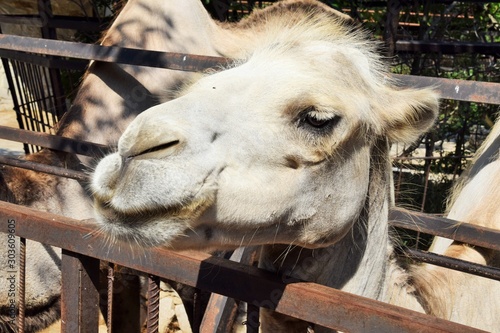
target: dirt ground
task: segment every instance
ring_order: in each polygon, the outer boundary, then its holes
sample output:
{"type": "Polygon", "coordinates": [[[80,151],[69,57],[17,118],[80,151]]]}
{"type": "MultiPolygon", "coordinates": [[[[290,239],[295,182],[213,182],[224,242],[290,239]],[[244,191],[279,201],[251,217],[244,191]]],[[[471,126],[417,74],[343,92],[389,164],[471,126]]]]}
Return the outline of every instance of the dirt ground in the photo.
{"type": "MultiPolygon", "coordinates": [[[[11,141],[0,139],[0,155],[20,155],[24,154],[23,147],[22,143],[11,141]]],[[[16,118],[15,112],[13,110],[9,110],[3,109],[5,110],[0,110],[0,125],[5,126],[16,128],[19,128],[16,118]]]]}

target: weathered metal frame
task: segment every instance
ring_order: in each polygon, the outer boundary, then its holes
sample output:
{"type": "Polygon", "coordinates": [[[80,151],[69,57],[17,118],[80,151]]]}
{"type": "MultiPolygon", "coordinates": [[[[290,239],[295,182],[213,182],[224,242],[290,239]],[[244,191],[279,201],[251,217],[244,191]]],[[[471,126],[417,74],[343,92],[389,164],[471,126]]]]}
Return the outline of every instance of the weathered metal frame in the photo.
{"type": "MultiPolygon", "coordinates": [[[[67,110],[62,76],[61,69],[68,71],[78,70],[83,71],[87,65],[77,61],[60,60],[49,57],[32,54],[23,54],[15,51],[11,52],[6,50],[2,58],[3,65],[11,93],[19,127],[37,131],[46,132],[52,125],[58,121],[67,110]],[[26,89],[31,93],[25,93],[26,89]]],[[[38,15],[0,15],[0,24],[27,26],[38,28],[43,39],[58,39],[56,29],[75,29],[79,31],[92,32],[100,34],[111,18],[100,19],[92,17],[82,17],[53,15],[51,0],[37,0],[36,3],[38,11],[38,15]]],[[[24,143],[24,149],[26,153],[38,151],[40,147],[24,143]]]]}
{"type": "MultiPolygon", "coordinates": [[[[95,232],[95,225],[7,203],[0,202],[0,219],[16,219],[16,232],[18,236],[61,248],[72,257],[87,256],[112,262],[157,276],[238,299],[260,307],[270,308],[281,313],[334,329],[353,332],[372,332],[374,328],[381,332],[480,332],[482,331],[402,308],[312,283],[292,281],[254,267],[197,252],[174,252],[157,248],[144,253],[142,258],[138,261],[129,246],[106,246],[106,236],[95,232]]],[[[79,294],[82,298],[63,299],[63,312],[71,304],[89,302],[95,307],[96,292],[92,291],[89,299],[83,299],[83,291],[79,294]]],[[[82,282],[78,290],[95,288],[95,283],[82,282]]],[[[71,323],[81,319],[80,309],[76,314],[72,314],[71,323]]],[[[77,272],[83,272],[80,267],[77,272]]],[[[95,312],[92,317],[98,317],[95,312]]],[[[91,325],[96,328],[97,323],[91,325]]]]}
{"type": "MultiPolygon", "coordinates": [[[[390,216],[392,225],[405,228],[442,236],[450,238],[491,249],[498,250],[500,246],[497,241],[500,237],[500,232],[493,230],[465,224],[459,224],[455,221],[438,217],[433,217],[428,215],[400,210],[392,210],[390,216]]],[[[95,303],[87,303],[81,300],[82,293],[81,291],[76,299],[74,296],[63,297],[63,304],[70,304],[63,308],[63,312],[72,312],[72,316],[67,317],[66,323],[74,323],[82,320],[77,318],[88,318],[89,314],[82,315],[80,311],[86,311],[86,304],[94,304],[91,307],[95,308],[95,303]]],[[[74,258],[62,260],[65,262],[71,262],[68,271],[78,270],[79,278],[70,278],[72,273],[66,273],[66,269],[63,269],[63,276],[69,274],[66,281],[73,281],[68,285],[73,285],[76,280],[83,281],[91,273],[84,273],[86,272],[74,257],[79,255],[70,251],[88,254],[72,248],[69,252],[65,250],[64,257],[74,258]]],[[[44,234],[43,230],[28,228],[34,232],[27,235],[23,234],[22,227],[19,233],[19,222],[18,225],[18,235],[46,243],[64,248],[68,241],[74,243],[73,239],[68,239],[66,234],[63,241],[55,244],[46,239],[38,239],[33,235],[40,234],[44,234]]],[[[20,215],[12,212],[9,207],[5,208],[0,204],[1,215],[5,218],[14,218],[21,222],[20,215]]],[[[38,221],[37,215],[41,213],[30,212],[27,208],[13,206],[22,213],[24,217],[38,221]]],[[[202,332],[208,332],[215,331],[213,322],[206,320],[202,327],[202,332]]],[[[228,299],[220,297],[214,301],[222,306],[228,299]]],[[[80,237],[85,241],[89,239],[88,234],[81,232],[80,237]]],[[[405,255],[414,258],[419,256],[408,250],[405,255]]],[[[88,283],[79,287],[80,291],[84,289],[93,290],[88,288],[91,284],[88,283]]],[[[125,263],[108,257],[109,260],[125,265],[130,266],[129,263],[125,263]]],[[[52,230],[51,234],[56,235],[61,235],[62,231],[52,230]]],[[[140,266],[135,268],[148,272],[148,268],[140,266]]],[[[92,321],[82,321],[82,325],[90,325],[92,321]]],[[[219,308],[215,311],[224,311],[226,307],[219,308]]],[[[77,224],[80,222],[74,220],[69,223],[77,224]]],[[[71,288],[65,293],[69,293],[75,288],[71,288]]],[[[224,322],[218,321],[215,327],[224,322]]],[[[46,225],[47,220],[44,220],[42,225],[46,225]]],[[[209,310],[207,316],[213,315],[209,310]]],[[[164,277],[170,278],[173,276],[169,275],[164,277]]],[[[249,331],[252,331],[252,326],[250,326],[249,331]]],[[[51,217],[52,221],[57,217],[51,217]]],[[[65,219],[58,216],[57,219],[65,219]]],[[[96,314],[91,312],[92,316],[96,314]]]]}
{"type": "MultiPolygon", "coordinates": [[[[137,264],[124,257],[128,255],[122,246],[121,253],[98,250],[98,244],[107,244],[101,235],[94,235],[90,226],[77,221],[9,204],[0,203],[0,217],[5,218],[15,218],[18,222],[17,232],[21,239],[27,238],[63,248],[63,284],[62,307],[64,322],[81,325],[83,331],[93,331],[97,324],[96,289],[96,275],[99,259],[106,260],[153,274],[151,279],[152,293],[156,293],[157,276],[174,280],[249,302],[250,307],[258,311],[258,306],[269,307],[277,311],[340,330],[371,331],[374,327],[389,332],[415,331],[449,332],[459,330],[466,332],[478,331],[431,317],[363,298],[309,283],[284,283],[277,277],[249,266],[231,263],[199,253],[173,253],[155,249],[150,252],[148,265],[137,264]],[[280,302],[272,302],[272,291],[280,291],[280,302]],[[66,288],[78,280],[78,297],[74,296],[75,287],[66,288]],[[238,280],[238,285],[251,286],[251,292],[234,284],[234,280],[238,280]],[[163,262],[171,262],[176,264],[165,266],[163,262]],[[310,299],[304,300],[310,294],[315,295],[310,299]],[[81,318],[95,318],[89,321],[81,318]],[[309,311],[303,307],[306,303],[309,311]],[[215,271],[218,275],[210,276],[215,271]]],[[[145,51],[56,41],[38,40],[22,37],[0,35],[0,55],[23,55],[15,52],[35,52],[45,50],[44,54],[52,56],[125,63],[190,71],[199,71],[226,65],[230,60],[222,58],[145,51]]],[[[400,211],[391,211],[391,225],[442,236],[497,250],[500,232],[462,224],[449,220],[400,211]]],[[[434,86],[447,98],[485,103],[500,104],[498,84],[405,76],[396,76],[403,85],[422,86],[434,86]]],[[[90,143],[40,134],[29,134],[24,131],[0,128],[0,137],[23,142],[33,142],[49,148],[84,155],[99,156],[108,148],[90,143]]],[[[31,163],[27,168],[83,180],[87,177],[82,172],[31,163]]],[[[208,311],[200,328],[201,332],[223,331],[224,319],[232,316],[214,316],[213,311],[208,311]]],[[[234,304],[228,307],[228,299],[218,295],[213,301],[219,311],[234,308],[234,304]]],[[[435,261],[431,254],[423,254],[408,249],[406,256],[430,262],[435,261]]],[[[26,167],[24,162],[15,162],[11,159],[2,159],[0,163],[5,162],[13,166],[26,167]]],[[[258,323],[249,323],[248,332],[258,331],[258,323]]],[[[152,332],[156,328],[153,314],[148,330],[152,332]]],[[[63,331],[74,331],[74,327],[64,326],[63,331]]],[[[441,266],[452,267],[455,263],[448,264],[441,261],[441,266]]],[[[19,317],[22,324],[22,310],[20,305],[19,317]]],[[[469,267],[469,272],[477,271],[475,267],[469,267]]],[[[490,276],[494,278],[498,272],[494,271],[490,276]]]]}
{"type": "Polygon", "coordinates": [[[472,53],[491,55],[496,55],[500,53],[500,45],[497,43],[464,42],[436,42],[422,41],[398,40],[396,43],[396,51],[399,53],[406,52],[415,53],[413,52],[432,53],[449,54],[472,53]]]}
{"type": "Polygon", "coordinates": [[[0,15],[0,23],[25,25],[42,28],[43,27],[47,27],[53,29],[72,29],[80,31],[88,31],[93,32],[102,30],[102,26],[108,24],[108,20],[103,21],[92,17],[84,17],[61,15],[44,15],[43,19],[40,15],[31,15],[15,14],[3,15],[0,15]]]}
{"type": "MultiPolygon", "coordinates": [[[[0,57],[6,51],[12,55],[12,51],[25,52],[68,58],[88,60],[96,60],[106,62],[113,62],[132,65],[165,68],[176,70],[201,72],[213,68],[219,68],[227,65],[231,60],[226,58],[175,53],[142,50],[109,46],[96,45],[25,37],[0,34],[0,57]]],[[[404,75],[392,75],[395,79],[405,86],[424,87],[432,86],[439,92],[442,98],[481,103],[500,104],[500,93],[497,83],[468,81],[438,78],[404,75]]]]}
{"type": "Polygon", "coordinates": [[[0,125],[0,138],[12,141],[34,144],[42,147],[65,152],[92,157],[103,156],[113,149],[104,145],[68,138],[58,136],[49,134],[17,129],[0,125]]]}
{"type": "Polygon", "coordinates": [[[491,249],[496,251],[500,251],[500,231],[493,229],[456,221],[442,217],[435,216],[427,214],[394,208],[390,212],[389,220],[391,225],[403,228],[443,237],[459,241],[465,243],[491,249]]]}

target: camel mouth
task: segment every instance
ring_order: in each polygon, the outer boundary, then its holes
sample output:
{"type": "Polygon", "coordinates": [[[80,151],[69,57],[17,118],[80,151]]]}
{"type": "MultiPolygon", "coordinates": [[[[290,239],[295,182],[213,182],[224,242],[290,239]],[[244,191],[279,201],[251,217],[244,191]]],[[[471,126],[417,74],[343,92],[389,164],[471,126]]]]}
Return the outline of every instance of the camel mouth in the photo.
{"type": "Polygon", "coordinates": [[[201,215],[208,205],[202,200],[185,205],[179,205],[168,207],[159,206],[148,209],[138,210],[132,213],[128,211],[124,212],[116,208],[111,203],[97,199],[94,200],[94,206],[96,217],[99,227],[98,232],[107,235],[109,240],[113,243],[117,240],[134,243],[145,248],[160,246],[170,246],[175,240],[186,235],[188,231],[192,229],[191,222],[194,217],[201,215]]]}
{"type": "Polygon", "coordinates": [[[160,217],[174,217],[178,215],[183,208],[182,206],[166,207],[161,207],[137,209],[134,211],[123,211],[113,205],[110,201],[100,200],[95,197],[94,204],[94,208],[99,221],[105,223],[106,225],[117,226],[127,228],[135,229],[142,226],[146,226],[147,224],[152,222],[160,217]]]}

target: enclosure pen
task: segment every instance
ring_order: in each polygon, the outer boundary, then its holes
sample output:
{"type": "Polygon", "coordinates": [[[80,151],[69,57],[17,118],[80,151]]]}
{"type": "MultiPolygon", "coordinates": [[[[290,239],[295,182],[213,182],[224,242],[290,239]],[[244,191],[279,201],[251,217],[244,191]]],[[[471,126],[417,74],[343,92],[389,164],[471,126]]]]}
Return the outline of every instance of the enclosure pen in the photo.
{"type": "MultiPolygon", "coordinates": [[[[205,333],[228,332],[236,321],[239,300],[248,303],[247,332],[259,332],[259,308],[266,308],[322,326],[346,332],[371,332],[375,327],[378,332],[484,332],[477,329],[309,282],[295,281],[286,284],[279,276],[254,267],[256,252],[249,248],[235,250],[229,260],[194,251],[176,252],[154,247],[139,261],[129,246],[107,247],[108,239],[96,230],[95,221],[81,221],[0,201],[0,220],[15,221],[15,235],[20,241],[18,289],[16,315],[18,333],[25,332],[25,240],[31,240],[62,249],[62,283],[61,306],[62,332],[97,332],[99,324],[99,305],[102,289],[106,290],[105,315],[108,332],[118,332],[112,325],[115,304],[113,300],[120,266],[141,272],[148,277],[147,332],[158,332],[160,279],[174,281],[212,293],[206,312],[194,315],[193,331],[205,333]],[[106,282],[99,281],[100,267],[106,267],[106,282]]],[[[189,54],[161,52],[5,35],[0,34],[0,57],[23,62],[42,62],[47,66],[72,66],[80,68],[92,60],[104,62],[172,69],[180,71],[201,72],[227,65],[231,59],[189,54]],[[86,60],[71,64],[73,59],[86,60]]],[[[500,251],[500,231],[462,223],[433,215],[393,209],[388,219],[391,226],[444,237],[483,248],[500,251]]],[[[500,84],[403,75],[394,75],[397,80],[408,87],[433,87],[446,99],[500,105],[500,84]]],[[[0,138],[78,155],[92,157],[101,156],[117,148],[57,136],[0,126],[0,138]]],[[[462,271],[500,281],[500,270],[494,267],[484,266],[433,254],[429,252],[401,247],[398,252],[402,257],[462,271]]],[[[87,182],[88,174],[82,170],[76,170],[0,156],[0,172],[4,165],[36,171],[87,182]]],[[[15,67],[32,82],[44,80],[43,75],[30,67],[15,67]]],[[[53,102],[59,111],[65,109],[58,91],[53,102]]],[[[47,105],[28,106],[30,112],[35,113],[51,107],[47,105]]],[[[140,310],[140,300],[138,296],[135,304],[130,304],[130,308],[140,310]]],[[[416,46],[410,43],[400,43],[399,47],[409,49],[416,46]]],[[[43,122],[53,124],[59,115],[43,122]]],[[[39,91],[43,103],[47,103],[43,91],[39,91]]],[[[27,127],[36,128],[38,124],[34,122],[27,127]]],[[[11,77],[12,84],[22,88],[11,77]]]]}

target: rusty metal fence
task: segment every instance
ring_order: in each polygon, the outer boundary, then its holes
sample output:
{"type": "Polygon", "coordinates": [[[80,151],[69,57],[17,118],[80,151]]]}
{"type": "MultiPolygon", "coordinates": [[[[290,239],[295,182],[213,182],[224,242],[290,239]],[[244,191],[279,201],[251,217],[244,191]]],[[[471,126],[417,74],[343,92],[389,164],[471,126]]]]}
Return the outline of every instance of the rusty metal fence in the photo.
{"type": "MultiPolygon", "coordinates": [[[[19,128],[33,131],[49,133],[55,125],[67,110],[68,99],[74,91],[86,67],[86,62],[68,61],[40,55],[35,53],[30,54],[22,53],[11,50],[3,50],[1,57],[13,104],[19,128]]],[[[107,20],[102,20],[95,17],[81,17],[53,15],[50,0],[37,0],[38,15],[0,15],[0,25],[14,27],[28,27],[34,29],[44,39],[58,39],[58,30],[64,29],[66,31],[73,29],[79,30],[80,34],[99,35],[107,24],[107,20]]],[[[24,143],[24,153],[31,153],[41,150],[40,146],[24,143]]]]}
{"type": "MultiPolygon", "coordinates": [[[[158,332],[158,284],[160,278],[175,281],[213,293],[206,312],[198,315],[192,325],[194,332],[227,332],[235,318],[236,304],[228,298],[247,302],[249,311],[246,323],[248,332],[258,332],[258,308],[263,307],[322,326],[348,332],[364,332],[375,326],[379,332],[480,332],[475,329],[315,284],[284,279],[247,264],[196,252],[172,252],[161,249],[151,249],[140,262],[127,247],[109,248],[103,235],[96,233],[93,223],[80,221],[7,203],[0,202],[0,220],[15,221],[15,235],[21,238],[20,299],[17,316],[19,332],[23,332],[24,314],[24,272],[25,240],[30,239],[46,244],[62,248],[62,280],[61,311],[63,332],[97,332],[100,290],[107,290],[108,300],[107,328],[111,332],[115,264],[131,268],[149,275],[148,332],[158,332]],[[99,281],[100,261],[109,262],[105,286],[99,281]]],[[[192,71],[198,71],[227,62],[227,59],[189,55],[142,51],[119,48],[0,35],[0,50],[11,50],[44,54],[56,57],[117,62],[192,71]]],[[[461,224],[446,219],[394,209],[390,216],[392,225],[441,236],[499,251],[500,231],[461,224]]],[[[399,79],[409,86],[436,86],[444,98],[500,104],[499,84],[404,76],[399,79]]],[[[90,156],[95,151],[102,151],[103,147],[91,143],[0,127],[0,138],[32,143],[53,149],[82,154],[82,146],[90,156]]],[[[402,254],[408,257],[494,279],[500,280],[500,271],[496,268],[472,264],[413,249],[402,249],[402,254]]],[[[81,172],[3,157],[0,163],[82,180],[88,177],[81,172]]],[[[231,259],[250,263],[249,254],[237,250],[231,259]]]]}

